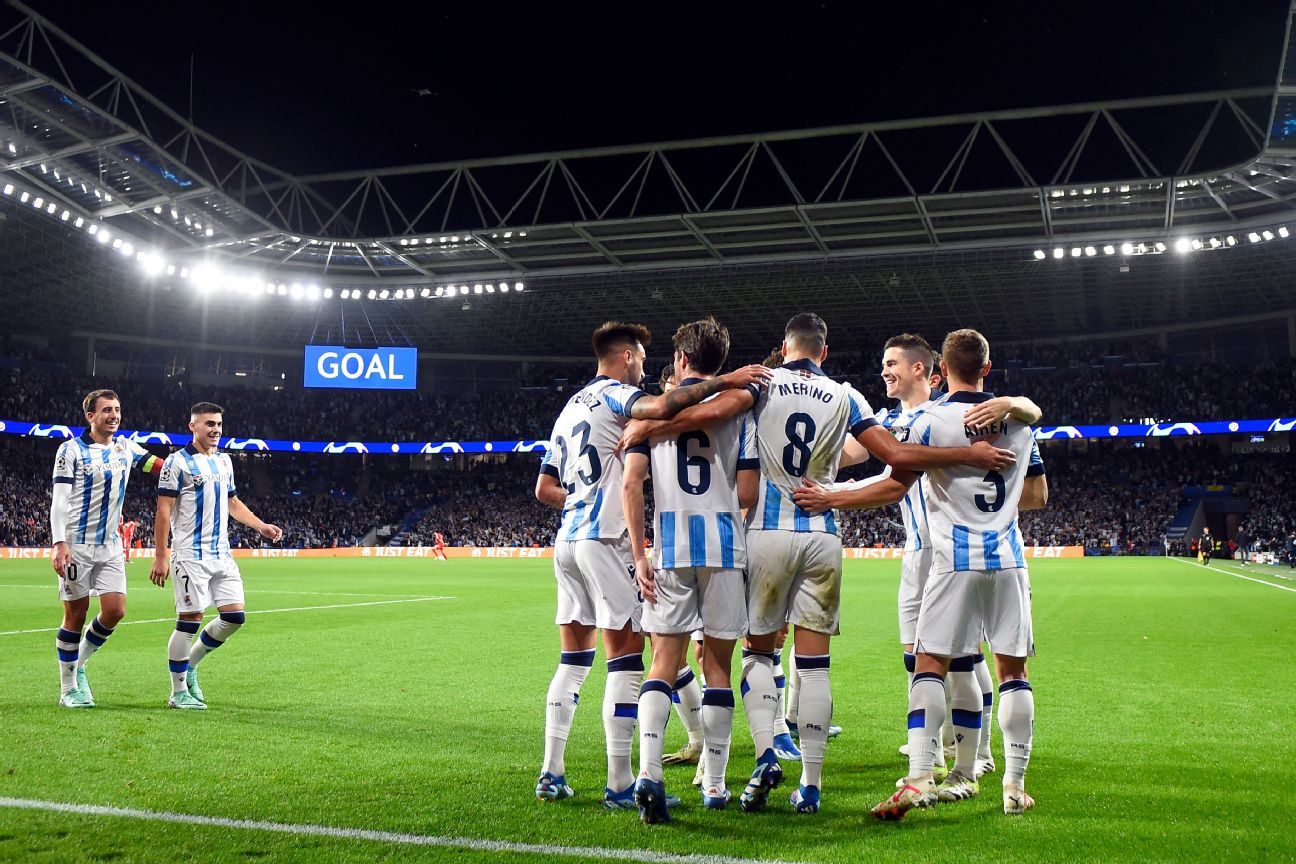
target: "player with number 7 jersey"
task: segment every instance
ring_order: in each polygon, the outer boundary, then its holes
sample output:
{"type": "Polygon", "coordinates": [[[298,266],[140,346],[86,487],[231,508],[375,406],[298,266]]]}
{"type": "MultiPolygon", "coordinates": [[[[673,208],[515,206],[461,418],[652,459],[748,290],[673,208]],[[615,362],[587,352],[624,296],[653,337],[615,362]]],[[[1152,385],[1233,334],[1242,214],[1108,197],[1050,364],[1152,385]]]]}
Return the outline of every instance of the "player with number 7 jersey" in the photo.
{"type": "Polygon", "coordinates": [[[556,421],[536,484],[536,498],[563,513],[555,541],[554,564],[561,657],[547,697],[545,756],[535,793],[541,801],[559,800],[573,795],[565,776],[565,748],[581,686],[593,663],[596,635],[601,630],[609,668],[603,708],[608,764],[604,803],[609,809],[636,809],[630,760],[643,666],[644,639],[640,630],[641,600],[634,581],[634,561],[621,498],[623,466],[615,447],[629,418],[664,419],[723,390],[750,385],[768,378],[768,369],[752,365],[720,377],[678,388],[663,396],[649,396],[639,389],[650,332],[640,325],[608,321],[593,334],[593,347],[598,360],[597,375],[569,399],[556,421]]]}

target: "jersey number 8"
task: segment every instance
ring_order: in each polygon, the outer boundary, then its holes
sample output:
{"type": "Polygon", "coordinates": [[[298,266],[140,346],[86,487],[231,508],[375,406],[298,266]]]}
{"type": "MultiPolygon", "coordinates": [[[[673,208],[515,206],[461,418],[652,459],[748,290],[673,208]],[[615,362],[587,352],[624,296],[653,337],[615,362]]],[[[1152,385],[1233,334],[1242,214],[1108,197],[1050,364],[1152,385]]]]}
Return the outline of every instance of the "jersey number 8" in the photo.
{"type": "Polygon", "coordinates": [[[806,413],[799,412],[789,415],[784,429],[790,443],[782,450],[782,465],[788,475],[794,477],[802,477],[807,471],[812,453],[810,445],[815,439],[816,425],[812,417],[806,413]]]}

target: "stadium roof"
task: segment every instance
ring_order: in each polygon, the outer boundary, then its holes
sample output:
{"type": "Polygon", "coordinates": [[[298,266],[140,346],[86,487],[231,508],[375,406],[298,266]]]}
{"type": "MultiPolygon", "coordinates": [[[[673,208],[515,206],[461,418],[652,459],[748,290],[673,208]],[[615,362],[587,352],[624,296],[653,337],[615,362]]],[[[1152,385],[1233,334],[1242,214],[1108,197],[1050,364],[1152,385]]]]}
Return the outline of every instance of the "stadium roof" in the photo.
{"type": "MultiPolygon", "coordinates": [[[[915,309],[976,309],[979,316],[1009,299],[986,296],[984,284],[1020,285],[1036,298],[1016,306],[1018,330],[1074,326],[1085,302],[1068,312],[1055,282],[1093,293],[1082,266],[1092,257],[1139,271],[1142,300],[1121,297],[1134,321],[1166,316],[1179,275],[1173,263],[1149,261],[1178,244],[1219,248],[1240,267],[1268,272],[1274,256],[1227,248],[1281,228],[1296,206],[1296,55],[1288,39],[1275,87],[563,152],[296,177],[231,147],[195,126],[36,12],[13,1],[0,14],[0,179],[9,226],[2,231],[5,284],[47,288],[27,303],[48,310],[52,300],[82,311],[121,301],[87,296],[99,285],[152,281],[184,294],[183,274],[211,289],[218,281],[246,294],[291,291],[309,300],[354,289],[359,302],[331,299],[309,314],[275,297],[249,312],[241,333],[258,340],[334,332],[382,341],[382,328],[464,346],[501,333],[540,345],[551,331],[586,317],[588,292],[601,291],[611,307],[650,321],[670,294],[672,321],[684,310],[673,298],[690,292],[704,310],[752,316],[751,327],[793,306],[850,305],[861,325],[886,325],[915,309]],[[368,294],[408,292],[410,299],[377,312],[368,294]],[[483,296],[520,282],[528,289],[526,299],[483,296]],[[449,309],[469,311],[474,302],[491,314],[445,321],[449,309]],[[535,291],[565,298],[562,304],[540,302],[535,291]]],[[[1259,306],[1292,305],[1290,296],[1270,294],[1259,306]]],[[[1247,311],[1247,292],[1238,292],[1229,311],[1247,311]]],[[[149,300],[158,315],[180,298],[149,300]]]]}

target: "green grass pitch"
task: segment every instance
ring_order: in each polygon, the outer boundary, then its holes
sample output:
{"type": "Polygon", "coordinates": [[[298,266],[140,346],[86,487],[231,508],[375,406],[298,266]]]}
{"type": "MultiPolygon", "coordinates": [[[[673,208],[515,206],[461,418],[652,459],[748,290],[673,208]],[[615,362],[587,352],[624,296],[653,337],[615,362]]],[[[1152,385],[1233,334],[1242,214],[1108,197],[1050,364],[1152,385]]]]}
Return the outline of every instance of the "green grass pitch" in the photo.
{"type": "MultiPolygon", "coordinates": [[[[784,804],[797,767],[764,814],[703,811],[689,783],[693,768],[667,768],[667,783],[685,802],[671,826],[642,826],[633,813],[603,812],[602,654],[583,692],[568,753],[568,776],[577,798],[541,805],[532,796],[542,748],[544,696],[558,656],[550,562],[501,560],[253,560],[242,561],[251,610],[302,610],[250,615],[247,626],[205,662],[203,683],[212,709],[204,713],[165,711],[170,594],[147,583],[147,561],[130,564],[129,622],[121,627],[88,667],[99,708],[76,712],[58,708],[53,632],[15,633],[59,624],[53,577],[46,561],[3,561],[0,575],[0,797],[301,824],[633,851],[642,861],[672,853],[793,861],[1169,861],[1292,860],[1295,754],[1291,736],[1296,693],[1296,594],[1181,562],[1147,559],[1041,561],[1032,566],[1038,657],[1031,667],[1039,713],[1028,785],[1039,805],[1021,819],[1002,816],[997,775],[985,779],[980,799],[911,814],[901,825],[875,823],[867,813],[903,772],[904,678],[894,631],[898,562],[847,562],[842,636],[833,646],[835,717],[846,732],[829,745],[822,814],[797,817],[784,804]]],[[[538,854],[487,852],[0,807],[0,861],[292,861],[537,860],[538,854]]],[[[751,743],[739,708],[728,784],[739,790],[751,763],[751,743]]],[[[1287,570],[1249,573],[1290,588],[1287,570]]],[[[667,749],[682,743],[683,729],[672,721],[667,749]]]]}

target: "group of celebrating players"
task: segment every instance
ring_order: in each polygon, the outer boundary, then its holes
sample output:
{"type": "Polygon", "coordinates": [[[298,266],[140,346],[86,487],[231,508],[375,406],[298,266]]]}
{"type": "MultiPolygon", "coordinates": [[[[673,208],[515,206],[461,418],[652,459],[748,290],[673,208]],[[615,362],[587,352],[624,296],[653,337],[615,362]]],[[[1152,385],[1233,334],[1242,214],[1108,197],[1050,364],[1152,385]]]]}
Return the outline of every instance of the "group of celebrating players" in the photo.
{"type": "Polygon", "coordinates": [[[242,577],[229,549],[228,520],[230,516],[276,542],[283,536],[279,527],[261,521],[238,497],[230,457],[218,450],[223,424],[223,409],[205,401],[192,407],[189,426],[194,442],[160,460],[129,439],[114,437],[121,424],[121,399],[112,390],[94,390],[83,399],[87,431],[60,444],[55,460],[50,517],[53,568],[57,574],[64,615],[56,636],[60,681],[60,705],[69,708],[95,707],[85,665],[105,644],[125,615],[128,537],[117,532],[129,477],[133,468],[158,477],[158,501],[155,524],[156,550],[149,579],[161,588],[171,578],[178,618],[167,646],[170,686],[168,708],[202,710],[207,707],[197,674],[198,663],[246,622],[242,577]],[[99,612],[86,629],[85,621],[92,595],[99,599],[99,612]],[[219,615],[202,628],[205,609],[215,606],[219,615]]]}
{"type": "Polygon", "coordinates": [[[535,795],[544,802],[572,797],[563,757],[582,685],[591,670],[600,633],[608,663],[603,712],[608,767],[603,802],[610,809],[637,809],[644,823],[668,822],[678,797],[666,793],[662,762],[697,760],[702,806],[722,810],[732,798],[725,781],[735,704],[731,667],[736,644],[742,639],[740,693],[754,745],[756,764],[738,799],[744,812],[760,811],[784,778],[780,759],[801,759],[802,777],[789,802],[801,814],[821,809],[823,767],[831,726],[830,641],[838,632],[843,554],[832,511],[901,504],[907,535],[899,596],[900,635],[909,676],[907,774],[872,811],[878,819],[900,820],[910,809],[977,796],[980,776],[996,770],[989,745],[994,689],[981,644],[989,643],[999,682],[998,718],[1004,745],[1003,810],[1018,815],[1035,804],[1024,788],[1033,734],[1034,704],[1026,666],[1033,649],[1029,580],[1017,512],[1044,506],[1049,490],[1031,430],[1041,411],[1025,397],[995,397],[982,389],[991,365],[988,342],[973,329],[948,334],[938,355],[922,337],[904,333],[885,343],[882,376],[897,407],[874,412],[854,388],[824,375],[828,328],[819,316],[803,312],[790,320],[779,352],[768,361],[718,375],[729,353],[729,332],[712,318],[685,324],[675,332],[672,385],[659,397],[639,390],[649,331],[640,325],[608,322],[593,334],[598,374],[567,402],[554,425],[534,494],[563,515],[553,546],[561,658],[547,694],[545,752],[535,795]],[[671,703],[697,687],[685,657],[691,635],[701,643],[700,753],[691,746],[672,756],[662,755],[671,703]],[[871,454],[889,466],[882,475],[836,485],[838,470],[871,454]],[[655,508],[652,560],[645,553],[644,484],[651,477],[655,508]],[[789,699],[783,700],[780,644],[792,627],[789,699]],[[640,748],[637,778],[630,762],[637,723],[640,748]],[[645,679],[644,633],[651,637],[652,659],[645,679]],[[799,731],[799,752],[786,733],[799,731]]]}

